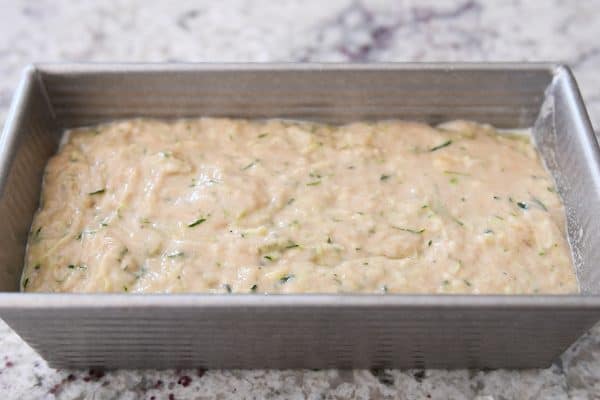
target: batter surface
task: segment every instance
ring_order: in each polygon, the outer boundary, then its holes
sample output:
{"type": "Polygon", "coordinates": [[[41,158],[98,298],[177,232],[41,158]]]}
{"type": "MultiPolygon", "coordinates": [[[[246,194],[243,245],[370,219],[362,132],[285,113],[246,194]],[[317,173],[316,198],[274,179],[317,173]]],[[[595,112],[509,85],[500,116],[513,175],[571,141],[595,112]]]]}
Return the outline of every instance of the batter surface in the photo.
{"type": "Polygon", "coordinates": [[[71,131],[66,143],[47,165],[40,208],[32,224],[21,285],[24,291],[53,292],[198,292],[285,293],[298,292],[509,293],[565,293],[578,291],[564,230],[564,210],[552,182],[527,137],[498,135],[492,127],[457,121],[434,127],[412,122],[388,121],[333,126],[277,120],[259,121],[205,118],[173,121],[135,119],[71,131]]]}

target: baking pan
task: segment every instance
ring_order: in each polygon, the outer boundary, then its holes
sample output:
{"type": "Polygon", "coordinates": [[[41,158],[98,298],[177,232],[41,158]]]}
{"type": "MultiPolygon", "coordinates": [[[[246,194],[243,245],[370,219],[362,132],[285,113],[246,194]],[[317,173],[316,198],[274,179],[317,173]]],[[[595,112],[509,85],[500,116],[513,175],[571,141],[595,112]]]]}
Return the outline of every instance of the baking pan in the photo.
{"type": "Polygon", "coordinates": [[[545,367],[600,318],[600,245],[600,173],[600,153],[574,79],[567,67],[553,64],[299,64],[41,64],[26,67],[0,141],[0,316],[54,367],[153,368],[194,367],[217,368],[260,368],[503,367],[545,367]],[[38,204],[44,165],[57,149],[63,129],[121,118],[141,116],[170,118],[175,117],[219,116],[257,118],[274,117],[336,122],[394,118],[413,119],[434,123],[459,117],[489,123],[501,128],[532,127],[542,157],[553,174],[566,207],[569,238],[582,293],[577,295],[387,295],[331,294],[326,295],[200,294],[146,295],[124,294],[49,294],[17,293],[29,227],[38,204]]]}

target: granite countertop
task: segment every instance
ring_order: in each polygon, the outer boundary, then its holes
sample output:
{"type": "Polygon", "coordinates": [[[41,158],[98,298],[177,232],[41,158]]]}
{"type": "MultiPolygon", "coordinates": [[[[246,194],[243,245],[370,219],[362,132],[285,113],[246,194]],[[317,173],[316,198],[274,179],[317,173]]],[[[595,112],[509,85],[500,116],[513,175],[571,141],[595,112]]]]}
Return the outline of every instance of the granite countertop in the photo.
{"type": "MultiPolygon", "coordinates": [[[[600,1],[445,1],[261,1],[177,2],[112,0],[100,2],[75,2],[64,0],[18,0],[2,4],[3,22],[0,26],[0,121],[4,119],[21,71],[26,64],[36,61],[361,61],[565,61],[573,67],[594,126],[600,128],[600,46],[597,39],[600,35],[600,1]]],[[[51,368],[5,324],[0,321],[0,398],[119,399],[248,398],[410,398],[467,399],[600,398],[600,324],[585,335],[548,369],[518,371],[503,370],[491,371],[389,370],[207,371],[203,370],[135,371],[56,370],[51,368]]]]}

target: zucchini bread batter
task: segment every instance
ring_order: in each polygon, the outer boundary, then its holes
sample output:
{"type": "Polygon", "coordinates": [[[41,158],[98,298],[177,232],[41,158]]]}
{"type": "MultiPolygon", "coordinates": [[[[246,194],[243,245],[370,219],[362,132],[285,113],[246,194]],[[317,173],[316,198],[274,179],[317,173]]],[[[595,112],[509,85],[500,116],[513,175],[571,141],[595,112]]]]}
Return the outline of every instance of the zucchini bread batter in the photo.
{"type": "Polygon", "coordinates": [[[171,121],[147,119],[126,120],[68,132],[67,141],[46,168],[40,208],[32,223],[21,286],[24,291],[47,292],[114,292],[147,293],[198,292],[265,293],[326,292],[409,293],[566,293],[579,291],[565,234],[564,210],[553,183],[527,136],[499,134],[490,126],[455,120],[434,128],[424,124],[398,121],[362,122],[339,126],[280,120],[248,120],[203,118],[171,121]]]}

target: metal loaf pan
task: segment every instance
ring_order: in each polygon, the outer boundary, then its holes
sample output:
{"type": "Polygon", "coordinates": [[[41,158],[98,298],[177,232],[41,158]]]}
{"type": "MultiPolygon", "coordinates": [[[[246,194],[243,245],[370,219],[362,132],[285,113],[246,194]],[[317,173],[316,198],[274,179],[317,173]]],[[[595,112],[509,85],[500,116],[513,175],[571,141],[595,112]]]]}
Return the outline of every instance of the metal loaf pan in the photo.
{"type": "Polygon", "coordinates": [[[567,67],[553,64],[383,64],[367,65],[303,64],[209,64],[101,65],[40,64],[25,69],[0,141],[0,316],[54,367],[157,368],[178,367],[239,368],[414,367],[542,367],[547,365],[600,318],[600,216],[600,153],[574,79],[567,67]],[[453,295],[223,295],[43,294],[17,293],[29,226],[38,203],[44,166],[58,146],[63,129],[121,118],[141,116],[156,117],[226,116],[254,118],[277,117],[337,122],[391,118],[414,119],[434,123],[458,117],[490,123],[502,128],[532,127],[541,154],[554,176],[566,206],[569,237],[582,294],[521,296],[453,295]]]}

